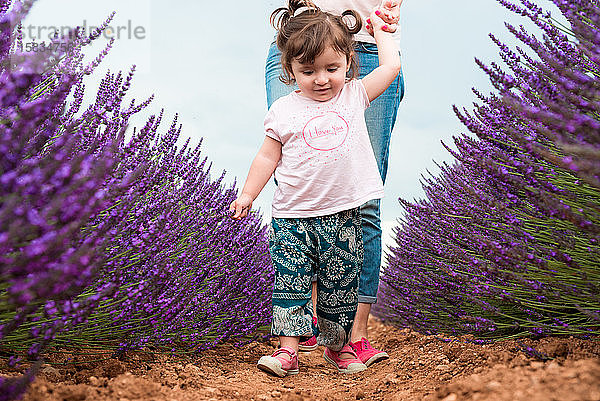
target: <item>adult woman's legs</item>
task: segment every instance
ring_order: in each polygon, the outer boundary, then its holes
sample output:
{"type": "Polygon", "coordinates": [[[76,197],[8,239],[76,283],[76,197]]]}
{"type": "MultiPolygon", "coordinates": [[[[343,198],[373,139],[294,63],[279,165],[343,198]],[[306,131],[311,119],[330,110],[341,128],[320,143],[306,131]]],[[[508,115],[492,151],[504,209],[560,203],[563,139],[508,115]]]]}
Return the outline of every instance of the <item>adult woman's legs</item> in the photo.
{"type": "MultiPolygon", "coordinates": [[[[376,303],[382,252],[382,235],[380,215],[380,200],[372,200],[361,206],[362,223],[365,258],[359,282],[359,304],[351,339],[352,343],[358,341],[362,338],[368,338],[367,325],[372,304],[376,303]]],[[[389,150],[391,135],[395,122],[398,108],[404,94],[404,80],[401,72],[396,79],[384,93],[372,102],[370,106],[365,112],[365,118],[371,142],[381,177],[384,183],[387,174],[389,150]]],[[[357,43],[356,49],[359,65],[361,79],[379,65],[377,47],[373,44],[357,43]]]]}

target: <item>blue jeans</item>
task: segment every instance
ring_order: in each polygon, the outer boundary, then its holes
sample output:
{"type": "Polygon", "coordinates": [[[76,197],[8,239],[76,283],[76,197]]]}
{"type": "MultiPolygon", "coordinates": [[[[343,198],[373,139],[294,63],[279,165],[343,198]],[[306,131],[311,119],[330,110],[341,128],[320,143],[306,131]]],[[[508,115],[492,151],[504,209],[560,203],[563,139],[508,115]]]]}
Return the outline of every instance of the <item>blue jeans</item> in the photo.
{"type": "MultiPolygon", "coordinates": [[[[394,126],[399,105],[404,95],[404,81],[402,71],[383,94],[373,101],[370,106],[365,112],[365,118],[368,131],[381,177],[384,183],[387,175],[389,148],[392,130],[394,126]]],[[[380,216],[380,200],[372,200],[361,206],[364,252],[364,261],[359,281],[358,302],[365,303],[376,303],[381,262],[382,246],[382,234],[380,216]]],[[[278,79],[281,73],[280,54],[275,43],[272,43],[267,56],[265,72],[266,88],[268,108],[280,97],[288,94],[298,88],[294,85],[285,85],[278,79]]],[[[358,42],[355,47],[359,68],[359,78],[363,77],[376,68],[379,64],[377,49],[376,45],[362,42],[358,42]]]]}

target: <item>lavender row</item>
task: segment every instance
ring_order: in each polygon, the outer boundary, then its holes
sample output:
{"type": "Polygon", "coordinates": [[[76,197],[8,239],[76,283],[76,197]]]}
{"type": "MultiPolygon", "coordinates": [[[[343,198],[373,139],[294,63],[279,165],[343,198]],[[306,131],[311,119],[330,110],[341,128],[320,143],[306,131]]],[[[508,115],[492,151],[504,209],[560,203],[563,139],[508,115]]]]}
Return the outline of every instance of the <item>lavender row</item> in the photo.
{"type": "Polygon", "coordinates": [[[504,0],[497,0],[505,7],[531,20],[543,34],[541,41],[521,27],[505,25],[526,47],[513,50],[491,35],[500,50],[504,65],[478,63],[491,80],[496,91],[486,96],[473,89],[479,100],[472,111],[455,109],[457,116],[472,134],[455,137],[456,150],[447,147],[456,160],[441,166],[440,176],[424,178],[423,187],[427,198],[411,203],[400,199],[406,211],[395,230],[396,244],[387,256],[376,313],[385,320],[424,332],[451,335],[471,334],[481,339],[501,339],[524,336],[557,335],[591,336],[600,334],[600,8],[595,1],[553,0],[570,26],[564,25],[530,1],[523,0],[517,5],[504,0]]]}
{"type": "MultiPolygon", "coordinates": [[[[147,347],[174,352],[195,352],[229,340],[244,340],[269,323],[269,284],[272,280],[265,227],[258,213],[239,223],[229,217],[228,206],[236,198],[236,187],[223,184],[224,173],[213,177],[208,159],[202,156],[201,146],[177,145],[182,129],[175,118],[167,129],[162,128],[163,113],[149,117],[141,129],[128,130],[130,118],[145,109],[153,99],[125,101],[134,76],[135,67],[127,74],[109,72],[103,77],[94,103],[84,107],[85,78],[94,72],[113,44],[112,40],[96,59],[85,63],[83,49],[100,35],[112,17],[88,37],[74,31],[70,38],[54,38],[57,45],[44,53],[24,53],[19,25],[34,3],[0,0],[0,351],[13,355],[8,363],[15,366],[26,359],[36,361],[58,346],[97,354],[111,348],[116,353],[147,347]]],[[[24,376],[14,379],[0,378],[0,400],[16,398],[34,377],[36,364],[24,376]]]]}

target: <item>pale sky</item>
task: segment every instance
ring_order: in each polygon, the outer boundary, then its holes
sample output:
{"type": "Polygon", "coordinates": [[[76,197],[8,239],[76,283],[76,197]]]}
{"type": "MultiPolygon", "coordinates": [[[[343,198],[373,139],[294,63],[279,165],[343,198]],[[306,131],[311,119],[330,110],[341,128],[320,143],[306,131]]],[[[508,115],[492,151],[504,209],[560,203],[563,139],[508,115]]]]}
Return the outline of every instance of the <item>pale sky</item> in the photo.
{"type": "MultiPolygon", "coordinates": [[[[155,94],[154,105],[133,122],[140,127],[147,117],[164,107],[166,118],[161,129],[166,131],[173,116],[178,113],[183,124],[182,139],[191,137],[193,145],[203,136],[203,151],[212,163],[215,176],[226,170],[226,183],[237,179],[239,188],[243,184],[250,164],[264,138],[263,121],[267,109],[264,85],[264,62],[274,31],[268,24],[268,16],[284,1],[270,0],[262,2],[234,0],[227,1],[87,0],[38,0],[25,24],[34,36],[51,26],[98,25],[114,10],[117,14],[112,24],[115,36],[119,32],[120,37],[99,70],[127,70],[135,63],[138,70],[130,93],[139,100],[155,94]]],[[[487,36],[490,32],[511,44],[515,43],[504,26],[504,20],[519,25],[527,21],[508,12],[496,0],[404,0],[401,17],[402,35],[401,48],[406,90],[392,137],[385,199],[381,202],[385,242],[390,244],[390,230],[402,210],[397,201],[398,196],[410,200],[424,196],[419,183],[421,174],[438,171],[434,163],[453,160],[439,141],[452,145],[452,136],[465,131],[451,110],[453,104],[470,108],[474,98],[469,88],[475,87],[486,93],[491,91],[486,76],[475,64],[474,56],[486,62],[498,59],[496,47],[487,36]]],[[[262,210],[268,223],[274,186],[270,182],[253,205],[262,210]]],[[[88,96],[93,97],[102,74],[97,75],[88,84],[88,96]]],[[[538,4],[557,13],[551,1],[539,0],[538,4]]],[[[96,56],[97,45],[88,54],[96,56]]]]}

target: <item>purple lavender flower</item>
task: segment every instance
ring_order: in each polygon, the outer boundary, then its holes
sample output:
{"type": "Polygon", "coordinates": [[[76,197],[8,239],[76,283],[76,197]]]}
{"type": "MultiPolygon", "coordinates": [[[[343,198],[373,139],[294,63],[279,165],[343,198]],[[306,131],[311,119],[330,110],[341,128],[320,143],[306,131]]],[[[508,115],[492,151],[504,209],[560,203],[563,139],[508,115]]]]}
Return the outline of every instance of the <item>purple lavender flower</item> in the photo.
{"type": "Polygon", "coordinates": [[[571,26],[566,28],[530,1],[522,0],[521,5],[499,0],[502,5],[534,22],[545,36],[541,41],[521,28],[506,27],[532,51],[512,50],[491,35],[506,66],[477,62],[490,78],[496,91],[486,96],[474,90],[480,102],[472,111],[455,109],[457,116],[475,136],[464,135],[454,138],[457,151],[447,148],[457,160],[452,165],[444,164],[438,177],[424,177],[425,199],[412,203],[400,200],[406,211],[395,231],[397,244],[388,255],[375,313],[387,321],[428,333],[472,334],[482,339],[495,339],[566,334],[580,336],[598,335],[600,303],[600,246],[600,116],[600,7],[593,1],[554,1],[571,26]]]}
{"type": "MultiPolygon", "coordinates": [[[[93,105],[83,106],[84,80],[99,65],[112,43],[90,64],[83,63],[83,50],[98,34],[85,37],[76,32],[69,38],[54,39],[68,43],[50,54],[26,54],[18,45],[18,24],[33,2],[10,9],[10,2],[0,0],[0,316],[0,346],[14,351],[14,362],[23,357],[35,361],[54,346],[87,346],[88,352],[113,350],[117,353],[149,346],[189,353],[211,347],[229,339],[244,339],[257,334],[257,330],[269,323],[271,271],[267,248],[266,228],[257,212],[241,223],[231,219],[227,208],[236,195],[236,187],[223,185],[224,172],[215,180],[199,145],[176,147],[182,128],[175,117],[167,130],[161,128],[163,113],[149,117],[142,129],[134,129],[126,142],[125,135],[131,116],[143,110],[153,99],[138,103],[125,101],[136,67],[128,73],[106,73],[93,105]]],[[[19,379],[0,379],[0,394],[8,400],[20,396],[34,376],[35,368],[19,379]]],[[[112,16],[99,29],[106,27],[112,16]]]]}

